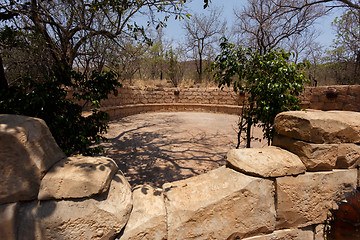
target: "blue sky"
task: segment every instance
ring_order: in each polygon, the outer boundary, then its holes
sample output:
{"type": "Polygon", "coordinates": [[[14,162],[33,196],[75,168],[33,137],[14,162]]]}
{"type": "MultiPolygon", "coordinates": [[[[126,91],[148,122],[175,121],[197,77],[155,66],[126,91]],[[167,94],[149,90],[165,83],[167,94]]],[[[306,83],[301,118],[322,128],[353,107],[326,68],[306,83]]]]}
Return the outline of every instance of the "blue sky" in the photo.
{"type": "MultiPolygon", "coordinates": [[[[333,14],[324,17],[319,20],[316,25],[316,28],[321,34],[317,40],[325,47],[329,47],[332,43],[335,36],[334,32],[330,24],[339,13],[334,12],[333,14]]],[[[222,17],[226,19],[230,28],[234,21],[234,17],[233,8],[242,8],[245,3],[246,5],[247,0],[212,0],[212,7],[223,8],[223,15],[222,17]]],[[[182,27],[182,21],[169,18],[167,25],[168,25],[165,31],[167,37],[176,41],[183,41],[185,33],[182,27]]],[[[203,9],[203,0],[193,0],[189,5],[190,10],[196,13],[202,13],[206,14],[206,10],[203,9]]]]}

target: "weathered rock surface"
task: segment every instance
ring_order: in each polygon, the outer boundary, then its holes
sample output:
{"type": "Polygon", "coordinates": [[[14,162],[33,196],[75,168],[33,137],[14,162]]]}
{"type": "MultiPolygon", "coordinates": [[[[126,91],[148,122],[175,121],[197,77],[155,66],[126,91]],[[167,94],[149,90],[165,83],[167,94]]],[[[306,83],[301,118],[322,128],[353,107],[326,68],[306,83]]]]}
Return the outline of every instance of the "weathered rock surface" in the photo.
{"type": "Polygon", "coordinates": [[[282,149],[275,147],[268,147],[266,148],[235,149],[229,151],[227,155],[227,165],[232,168],[238,171],[248,174],[267,178],[270,177],[276,177],[290,175],[294,175],[304,173],[306,169],[299,157],[294,154],[282,149]]]}
{"type": "Polygon", "coordinates": [[[314,240],[326,240],[325,235],[325,226],[324,224],[320,224],[316,226],[314,230],[314,240]]]}
{"type": "Polygon", "coordinates": [[[0,205],[0,239],[11,240],[15,240],[16,238],[16,209],[18,204],[16,203],[12,203],[8,204],[0,205]]]}
{"type": "Polygon", "coordinates": [[[140,239],[145,240],[159,240],[166,239],[167,235],[166,212],[164,198],[163,194],[162,189],[155,189],[148,185],[144,185],[138,187],[134,189],[133,194],[133,209],[130,216],[129,220],[126,226],[123,234],[116,239],[123,240],[136,240],[140,239]]]}
{"type": "Polygon", "coordinates": [[[24,200],[34,200],[37,196],[41,179],[47,170],[56,162],[65,157],[65,155],[58,146],[52,136],[44,121],[40,119],[16,115],[10,115],[0,114],[0,200],[0,204],[24,200]]]}
{"type": "Polygon", "coordinates": [[[56,199],[79,198],[89,197],[94,195],[103,193],[107,191],[111,180],[118,168],[116,164],[112,159],[104,157],[89,157],[80,156],[74,157],[64,158],[53,166],[44,177],[41,182],[38,198],[40,200],[56,199]]]}
{"type": "Polygon", "coordinates": [[[18,239],[36,239],[34,240],[46,239],[111,239],[119,233],[128,220],[132,206],[132,194],[130,186],[121,172],[119,170],[114,176],[111,182],[108,192],[98,197],[92,199],[40,201],[40,202],[35,201],[28,203],[24,203],[19,212],[17,220],[18,222],[18,239]]]}
{"type": "Polygon", "coordinates": [[[338,156],[336,164],[337,169],[338,168],[354,168],[360,166],[360,145],[354,144],[339,144],[338,149],[338,156]]]}
{"type": "Polygon", "coordinates": [[[356,187],[357,181],[357,169],[351,169],[349,170],[336,170],[325,172],[310,172],[294,177],[287,176],[278,178],[276,179],[277,199],[277,229],[282,228],[300,227],[323,223],[327,218],[328,210],[335,207],[335,201],[343,198],[346,191],[351,191],[351,189],[356,187]]]}
{"type": "Polygon", "coordinates": [[[305,164],[307,170],[312,171],[331,170],[335,168],[337,163],[338,155],[338,148],[339,144],[318,144],[310,143],[284,136],[279,135],[275,135],[273,141],[273,145],[281,147],[290,151],[300,157],[301,161],[305,164]]]}
{"type": "Polygon", "coordinates": [[[313,231],[309,229],[285,229],[287,230],[282,230],[274,231],[273,233],[261,236],[257,236],[243,239],[244,240],[312,240],[314,235],[313,231]]]}
{"type": "Polygon", "coordinates": [[[273,140],[273,145],[281,147],[290,151],[299,156],[302,161],[306,166],[307,170],[312,171],[331,170],[337,168],[354,168],[360,165],[360,146],[356,144],[349,143],[333,144],[318,144],[310,143],[284,136],[276,134],[273,140]]]}
{"type": "Polygon", "coordinates": [[[165,201],[168,217],[168,239],[225,239],[235,232],[242,237],[249,236],[249,234],[273,232],[275,221],[274,194],[274,183],[270,180],[248,176],[225,167],[221,167],[202,175],[171,183],[164,184],[163,187],[165,194],[165,201]]]}
{"type": "Polygon", "coordinates": [[[278,134],[305,141],[315,143],[360,143],[360,112],[338,111],[323,111],[309,110],[307,111],[298,111],[284,112],[277,115],[274,124],[275,130],[278,134]]]}

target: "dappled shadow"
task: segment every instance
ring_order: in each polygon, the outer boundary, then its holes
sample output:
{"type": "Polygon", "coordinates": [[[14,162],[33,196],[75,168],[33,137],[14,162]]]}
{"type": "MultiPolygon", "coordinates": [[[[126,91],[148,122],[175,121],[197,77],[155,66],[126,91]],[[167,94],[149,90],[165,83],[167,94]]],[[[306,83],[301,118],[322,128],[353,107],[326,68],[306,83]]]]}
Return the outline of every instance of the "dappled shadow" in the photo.
{"type": "Polygon", "coordinates": [[[114,159],[127,178],[131,185],[148,184],[159,187],[164,183],[183,179],[200,174],[219,167],[225,164],[225,159],[226,153],[236,145],[236,134],[234,130],[234,124],[236,125],[237,117],[229,115],[220,115],[203,113],[150,113],[131,116],[111,123],[108,137],[109,141],[102,144],[105,148],[104,156],[114,159]],[[219,116],[223,116],[220,120],[215,118],[219,116]]]}
{"type": "Polygon", "coordinates": [[[104,171],[108,169],[112,169],[117,167],[115,165],[112,160],[106,159],[98,159],[91,157],[86,157],[81,155],[69,158],[65,158],[56,163],[53,167],[48,170],[48,173],[57,172],[62,173],[71,167],[73,169],[78,169],[86,173],[88,174],[86,175],[99,171],[104,171]]]}
{"type": "MultiPolygon", "coordinates": [[[[0,204],[4,209],[8,208],[8,211],[13,211],[16,227],[13,229],[9,229],[9,235],[14,230],[13,235],[9,236],[0,236],[0,239],[5,239],[8,237],[18,239],[36,239],[39,233],[37,233],[36,221],[34,214],[38,202],[36,201],[39,190],[42,173],[39,159],[43,158],[43,153],[46,149],[36,140],[43,140],[39,138],[43,136],[44,132],[39,133],[39,130],[45,131],[39,127],[40,123],[24,116],[8,115],[3,115],[0,119],[0,136],[1,140],[0,153],[0,204]],[[30,206],[28,212],[26,206],[30,206]]],[[[47,213],[52,214],[55,210],[56,206],[52,204],[47,213]]],[[[41,164],[49,164],[53,162],[49,161],[41,164]]]]}

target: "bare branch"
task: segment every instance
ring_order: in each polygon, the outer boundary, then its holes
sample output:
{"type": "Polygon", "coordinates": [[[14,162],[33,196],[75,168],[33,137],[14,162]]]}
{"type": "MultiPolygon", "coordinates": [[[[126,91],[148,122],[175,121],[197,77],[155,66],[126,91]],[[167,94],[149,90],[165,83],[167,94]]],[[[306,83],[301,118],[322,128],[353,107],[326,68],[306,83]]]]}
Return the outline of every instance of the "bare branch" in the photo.
{"type": "Polygon", "coordinates": [[[237,18],[237,22],[234,31],[238,34],[242,44],[259,50],[261,54],[265,54],[269,50],[273,48],[280,47],[285,45],[294,38],[298,37],[304,31],[312,27],[312,26],[317,19],[325,14],[325,10],[323,6],[319,5],[311,5],[303,7],[298,3],[304,1],[293,0],[289,1],[279,0],[248,0],[249,4],[242,10],[234,10],[237,18]]]}
{"type": "Polygon", "coordinates": [[[191,18],[186,20],[183,26],[186,32],[187,41],[188,48],[192,53],[192,57],[196,60],[198,76],[201,82],[203,71],[203,61],[206,55],[212,52],[214,48],[214,43],[217,43],[221,36],[225,34],[226,26],[226,21],[219,20],[219,15],[220,17],[222,9],[212,9],[208,15],[202,15],[196,14],[191,18]]]}

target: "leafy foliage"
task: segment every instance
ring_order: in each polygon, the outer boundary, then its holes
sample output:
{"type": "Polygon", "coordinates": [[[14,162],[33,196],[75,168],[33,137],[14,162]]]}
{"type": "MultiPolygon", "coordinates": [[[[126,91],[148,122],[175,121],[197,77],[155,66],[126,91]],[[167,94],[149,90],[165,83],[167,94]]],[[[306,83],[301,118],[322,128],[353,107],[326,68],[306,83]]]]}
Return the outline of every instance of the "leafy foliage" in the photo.
{"type": "Polygon", "coordinates": [[[0,113],[17,114],[41,118],[46,122],[55,139],[59,145],[67,155],[74,153],[81,153],[87,155],[91,155],[101,151],[101,147],[90,147],[94,144],[106,139],[101,135],[106,132],[108,126],[106,121],[109,120],[109,116],[104,112],[93,109],[91,114],[86,117],[82,115],[82,107],[67,96],[67,89],[72,88],[74,91],[73,97],[78,100],[82,100],[89,103],[95,107],[100,107],[100,101],[107,98],[107,95],[112,92],[117,95],[116,87],[120,86],[115,77],[115,73],[109,72],[101,74],[97,72],[93,72],[89,77],[83,74],[70,71],[62,74],[56,73],[46,81],[42,82],[35,81],[30,78],[23,79],[22,84],[15,86],[11,86],[8,90],[0,89],[0,113]],[[64,81],[57,79],[60,77],[67,77],[66,74],[70,75],[72,81],[64,85],[64,81]]]}
{"type": "MultiPolygon", "coordinates": [[[[120,86],[113,72],[98,73],[104,69],[106,54],[113,51],[108,46],[120,42],[126,38],[149,40],[146,35],[144,26],[138,26],[134,18],[135,14],[149,15],[151,21],[159,27],[164,25],[170,14],[183,19],[183,6],[186,0],[147,0],[143,1],[133,0],[106,0],[72,1],[61,0],[55,1],[21,1],[5,0],[0,3],[0,21],[6,24],[0,31],[0,113],[27,115],[44,119],[48,125],[55,139],[66,154],[78,153],[91,154],[101,151],[100,147],[90,147],[104,139],[102,133],[106,132],[107,126],[106,121],[110,117],[105,113],[94,109],[88,117],[82,116],[82,107],[72,99],[88,103],[97,108],[101,106],[101,100],[106,99],[109,93],[116,93],[116,87],[120,86]],[[11,82],[6,78],[4,69],[8,73],[12,65],[8,62],[14,62],[17,67],[20,57],[30,70],[25,72],[22,66],[18,68],[13,67],[13,72],[20,73],[11,75],[11,82]],[[44,74],[43,69],[52,69],[53,64],[57,66],[60,70],[44,74]],[[85,66],[77,68],[86,73],[77,73],[71,70],[75,64],[85,66]],[[165,14],[164,20],[155,18],[154,12],[160,12],[165,14]],[[67,89],[74,90],[73,97],[68,98],[67,89]],[[90,67],[96,66],[99,72],[89,72],[90,67]],[[46,64],[40,64],[50,68],[39,68],[39,62],[46,64]],[[47,75],[48,79],[43,79],[42,75],[47,75]],[[42,73],[39,77],[34,73],[42,73]],[[28,56],[34,56],[33,60],[28,56]]],[[[208,7],[209,0],[204,0],[204,7],[208,7]]],[[[121,45],[122,49],[128,45],[121,45]]]]}
{"type": "MultiPolygon", "coordinates": [[[[331,24],[335,27],[336,33],[336,38],[334,41],[334,51],[341,52],[337,54],[342,56],[346,60],[352,59],[356,61],[360,61],[360,46],[359,42],[360,38],[360,15],[358,11],[349,10],[339,17],[335,18],[334,22],[331,24]]],[[[338,60],[343,60],[342,58],[338,60]]]]}
{"type": "Polygon", "coordinates": [[[166,51],[165,55],[165,59],[167,63],[168,67],[167,74],[171,81],[174,87],[178,87],[178,85],[180,81],[179,76],[181,75],[180,72],[179,66],[178,57],[175,52],[171,47],[170,50],[166,51]]]}
{"type": "Polygon", "coordinates": [[[289,60],[292,54],[280,49],[276,50],[271,50],[262,56],[258,51],[254,51],[249,48],[237,47],[223,38],[221,44],[222,53],[217,57],[212,66],[214,73],[214,77],[219,83],[219,87],[229,86],[232,85],[235,92],[240,92],[247,96],[246,101],[243,102],[243,113],[240,120],[239,129],[246,132],[247,147],[250,147],[251,135],[251,127],[255,125],[262,127],[265,137],[268,141],[270,145],[274,133],[273,126],[274,120],[276,115],[281,112],[291,110],[300,110],[299,105],[301,101],[298,97],[304,89],[304,84],[309,81],[305,77],[303,69],[309,65],[302,63],[300,64],[290,63],[289,60]]]}
{"type": "Polygon", "coordinates": [[[349,10],[339,17],[335,18],[332,24],[336,32],[336,37],[332,46],[332,50],[327,52],[327,56],[324,60],[328,63],[333,63],[330,67],[328,64],[330,75],[331,73],[330,77],[335,76],[338,84],[358,84],[360,81],[359,75],[360,65],[360,15],[359,11],[355,10],[349,10]]]}

